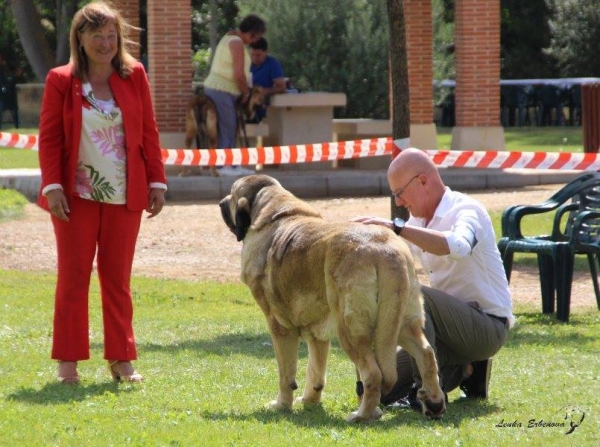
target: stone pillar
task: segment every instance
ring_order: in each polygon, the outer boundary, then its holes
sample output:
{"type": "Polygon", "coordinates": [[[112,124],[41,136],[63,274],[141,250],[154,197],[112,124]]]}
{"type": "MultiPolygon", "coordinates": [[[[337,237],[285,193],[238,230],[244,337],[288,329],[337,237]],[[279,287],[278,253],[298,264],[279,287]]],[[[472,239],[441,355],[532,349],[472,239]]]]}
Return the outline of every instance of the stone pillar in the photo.
{"type": "Polygon", "coordinates": [[[161,144],[163,148],[181,148],[184,144],[184,137],[186,106],[192,94],[192,79],[193,73],[191,49],[191,5],[189,1],[179,1],[165,2],[161,0],[147,0],[148,42],[148,66],[155,111],[161,138],[161,144]]]}
{"type": "Polygon", "coordinates": [[[504,135],[500,120],[500,0],[455,0],[455,15],[456,111],[456,125],[452,134],[452,150],[504,150],[504,135]]]}
{"type": "Polygon", "coordinates": [[[412,146],[423,149],[437,149],[437,134],[433,116],[434,112],[433,95],[433,35],[432,12],[432,2],[419,0],[404,0],[404,12],[405,18],[409,88],[410,118],[410,137],[412,146]]]}

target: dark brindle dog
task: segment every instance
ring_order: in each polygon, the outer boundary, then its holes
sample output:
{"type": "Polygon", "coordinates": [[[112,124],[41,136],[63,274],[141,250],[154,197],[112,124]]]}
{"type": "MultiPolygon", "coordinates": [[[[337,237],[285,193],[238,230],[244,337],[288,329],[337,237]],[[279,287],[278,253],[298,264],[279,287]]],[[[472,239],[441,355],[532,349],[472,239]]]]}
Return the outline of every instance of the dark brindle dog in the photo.
{"type": "MultiPolygon", "coordinates": [[[[210,98],[202,93],[197,93],[190,100],[188,104],[186,118],[185,148],[217,148],[218,128],[218,116],[215,104],[210,98]]],[[[248,147],[248,143],[245,126],[246,120],[250,120],[254,118],[256,109],[263,106],[264,102],[264,96],[262,87],[253,87],[250,91],[249,99],[245,102],[238,101],[237,106],[237,118],[238,125],[236,131],[236,141],[243,136],[243,146],[248,147]]],[[[218,172],[214,166],[211,166],[211,173],[215,176],[219,176],[218,172]]],[[[185,169],[179,175],[189,175],[189,169],[185,169]]]]}

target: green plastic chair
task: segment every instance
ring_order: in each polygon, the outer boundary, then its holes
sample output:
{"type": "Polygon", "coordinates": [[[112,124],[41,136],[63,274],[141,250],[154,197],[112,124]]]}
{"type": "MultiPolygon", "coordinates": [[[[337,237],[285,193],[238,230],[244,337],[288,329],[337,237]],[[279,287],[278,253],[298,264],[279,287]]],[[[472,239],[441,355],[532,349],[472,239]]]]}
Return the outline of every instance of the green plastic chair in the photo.
{"type": "Polygon", "coordinates": [[[586,254],[590,270],[598,309],[600,309],[600,287],[598,278],[600,266],[600,211],[588,211],[579,212],[574,221],[571,231],[571,236],[569,243],[568,264],[564,271],[565,277],[564,285],[566,288],[562,293],[564,298],[556,303],[558,306],[557,313],[563,316],[568,320],[570,305],[570,301],[574,259],[576,254],[586,254]]]}
{"type": "MultiPolygon", "coordinates": [[[[588,254],[588,251],[583,251],[584,245],[579,241],[583,240],[590,241],[584,234],[586,229],[593,228],[587,220],[577,227],[577,240],[572,239],[574,224],[578,215],[586,211],[600,211],[600,172],[582,174],[562,188],[547,200],[537,205],[518,205],[507,208],[503,213],[501,222],[502,228],[502,235],[498,243],[508,281],[511,277],[514,253],[520,252],[537,254],[540,279],[543,313],[554,313],[555,297],[557,304],[557,318],[562,321],[568,321],[574,256],[578,254],[588,254]],[[523,236],[521,228],[521,221],[525,216],[553,212],[554,218],[552,233],[547,235],[523,236]]],[[[594,284],[596,291],[597,280],[596,256],[593,260],[588,256],[594,284]]]]}

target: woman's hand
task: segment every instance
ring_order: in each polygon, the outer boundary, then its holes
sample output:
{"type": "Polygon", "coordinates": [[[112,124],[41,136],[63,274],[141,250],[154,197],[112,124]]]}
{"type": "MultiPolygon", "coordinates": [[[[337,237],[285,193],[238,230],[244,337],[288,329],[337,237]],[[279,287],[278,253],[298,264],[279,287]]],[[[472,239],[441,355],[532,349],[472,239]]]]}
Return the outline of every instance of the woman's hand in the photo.
{"type": "Polygon", "coordinates": [[[165,203],[165,197],[164,199],[165,190],[160,188],[151,188],[149,193],[148,202],[148,206],[146,210],[150,214],[147,218],[152,218],[161,212],[163,207],[165,203]]]}
{"type": "Polygon", "coordinates": [[[70,211],[66,197],[62,189],[58,188],[57,189],[53,189],[47,192],[46,195],[51,213],[57,218],[64,221],[68,222],[69,220],[68,215],[70,211]]]}

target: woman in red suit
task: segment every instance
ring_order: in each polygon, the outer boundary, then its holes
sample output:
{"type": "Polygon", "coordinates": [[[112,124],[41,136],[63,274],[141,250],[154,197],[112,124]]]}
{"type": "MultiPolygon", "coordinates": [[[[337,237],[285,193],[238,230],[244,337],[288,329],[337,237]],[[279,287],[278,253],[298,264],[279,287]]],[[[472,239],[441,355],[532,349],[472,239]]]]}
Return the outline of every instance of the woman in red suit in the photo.
{"type": "Polygon", "coordinates": [[[117,11],[105,3],[98,1],[86,5],[75,14],[70,31],[70,63],[49,71],[46,81],[40,117],[39,142],[39,155],[42,177],[39,205],[50,212],[57,243],[58,269],[53,330],[52,358],[58,361],[58,379],[64,383],[78,383],[77,361],[89,359],[88,304],[89,285],[95,256],[101,292],[104,333],[104,355],[114,379],[138,382],[142,379],[130,362],[137,358],[132,322],[133,312],[130,279],[135,247],[143,210],[153,217],[162,210],[167,186],[148,80],[143,66],[126,51],[128,26],[117,11]]]}

